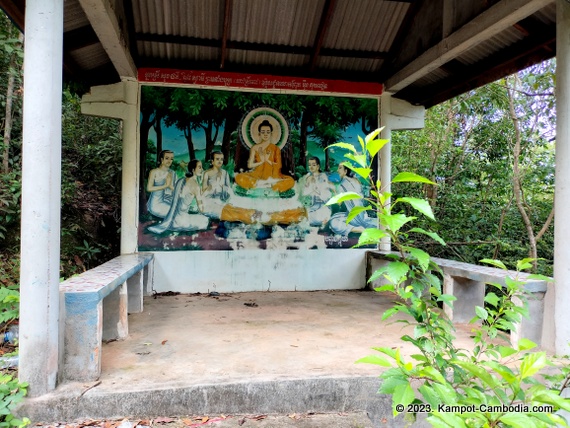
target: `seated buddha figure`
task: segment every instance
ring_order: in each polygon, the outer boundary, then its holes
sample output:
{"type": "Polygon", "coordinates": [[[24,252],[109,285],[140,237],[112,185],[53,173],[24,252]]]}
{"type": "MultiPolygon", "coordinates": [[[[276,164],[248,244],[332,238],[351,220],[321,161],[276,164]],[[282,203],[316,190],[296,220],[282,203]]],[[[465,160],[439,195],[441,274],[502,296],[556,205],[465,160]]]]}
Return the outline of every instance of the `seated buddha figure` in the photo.
{"type": "Polygon", "coordinates": [[[271,138],[273,131],[273,125],[267,120],[263,120],[258,127],[258,140],[256,144],[251,147],[247,165],[250,171],[237,174],[234,181],[243,188],[250,189],[261,187],[268,187],[277,192],[284,192],[294,187],[295,183],[293,178],[281,173],[281,169],[282,165],[280,148],[271,142],[271,138]]]}

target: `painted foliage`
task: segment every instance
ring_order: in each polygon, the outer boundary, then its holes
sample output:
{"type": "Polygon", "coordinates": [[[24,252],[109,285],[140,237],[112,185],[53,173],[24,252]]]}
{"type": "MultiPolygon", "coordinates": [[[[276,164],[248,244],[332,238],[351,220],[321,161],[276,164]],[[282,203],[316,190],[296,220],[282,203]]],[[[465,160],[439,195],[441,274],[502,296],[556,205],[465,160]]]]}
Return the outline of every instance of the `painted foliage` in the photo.
{"type": "Polygon", "coordinates": [[[141,181],[139,231],[139,250],[187,250],[290,249],[347,248],[355,244],[362,229],[377,225],[371,214],[362,213],[347,224],[347,213],[353,205],[325,206],[326,201],[335,193],[350,191],[365,194],[369,190],[342,165],[343,153],[338,149],[325,149],[328,145],[340,141],[357,143],[357,135],[364,135],[377,127],[377,101],[373,99],[260,93],[149,86],[142,87],[141,117],[141,181]]]}

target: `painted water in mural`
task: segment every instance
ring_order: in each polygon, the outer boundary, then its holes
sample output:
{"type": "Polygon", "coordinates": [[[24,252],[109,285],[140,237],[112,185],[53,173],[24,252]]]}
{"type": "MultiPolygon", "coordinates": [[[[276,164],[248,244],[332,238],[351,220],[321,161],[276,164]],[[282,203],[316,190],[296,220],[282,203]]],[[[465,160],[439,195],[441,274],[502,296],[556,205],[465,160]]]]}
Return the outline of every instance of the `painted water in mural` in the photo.
{"type": "Polygon", "coordinates": [[[334,206],[325,205],[333,194],[350,191],[366,195],[369,189],[343,165],[344,152],[337,148],[326,149],[330,144],[341,141],[351,142],[358,148],[357,135],[364,135],[377,127],[377,101],[373,99],[272,94],[198,89],[145,86],[142,91],[141,120],[141,181],[139,231],[139,250],[162,251],[183,250],[296,249],[348,248],[357,243],[359,234],[366,228],[377,225],[373,213],[363,212],[347,223],[348,210],[361,201],[350,201],[334,206]]]}

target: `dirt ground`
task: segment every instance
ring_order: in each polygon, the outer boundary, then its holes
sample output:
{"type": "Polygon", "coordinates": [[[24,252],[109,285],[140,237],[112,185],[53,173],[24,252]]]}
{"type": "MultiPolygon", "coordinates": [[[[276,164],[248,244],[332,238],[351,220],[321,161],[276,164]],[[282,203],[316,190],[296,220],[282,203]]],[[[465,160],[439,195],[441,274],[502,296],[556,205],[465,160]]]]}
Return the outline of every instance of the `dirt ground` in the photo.
{"type": "Polygon", "coordinates": [[[146,420],[132,420],[128,419],[116,420],[90,420],[81,422],[63,423],[48,425],[35,425],[44,428],[83,428],[87,427],[114,428],[201,428],[232,428],[236,427],[253,428],[284,428],[288,427],[305,428],[372,428],[373,424],[364,412],[356,412],[354,413],[321,413],[278,415],[228,415],[206,416],[192,416],[175,418],[163,417],[146,420]]]}

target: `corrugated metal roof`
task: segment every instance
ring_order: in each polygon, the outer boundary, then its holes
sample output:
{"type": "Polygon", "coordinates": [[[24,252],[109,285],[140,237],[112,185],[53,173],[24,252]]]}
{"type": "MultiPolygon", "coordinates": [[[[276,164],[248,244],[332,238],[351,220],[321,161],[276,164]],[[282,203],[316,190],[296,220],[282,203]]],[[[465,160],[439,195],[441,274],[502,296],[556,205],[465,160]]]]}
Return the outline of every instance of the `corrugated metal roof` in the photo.
{"type": "Polygon", "coordinates": [[[349,0],[339,0],[335,13],[325,40],[324,47],[343,49],[388,52],[400,27],[397,24],[401,23],[409,7],[409,4],[374,0],[364,0],[356,2],[349,0]]]}
{"type": "MultiPolygon", "coordinates": [[[[500,75],[553,56],[555,52],[556,5],[554,0],[499,0],[488,2],[481,0],[449,0],[442,2],[421,0],[114,0],[114,13],[125,12],[115,18],[121,28],[101,28],[96,14],[85,14],[78,0],[65,0],[64,37],[66,72],[80,75],[82,71],[101,70],[90,75],[92,84],[109,83],[118,80],[117,67],[110,59],[109,51],[125,45],[124,40],[130,41],[129,52],[120,52],[118,56],[131,56],[137,67],[170,67],[272,74],[288,76],[335,78],[346,80],[381,82],[389,81],[395,87],[393,76],[405,78],[409,73],[401,70],[414,69],[413,79],[399,86],[396,95],[414,103],[429,105],[451,97],[500,75]],[[444,63],[434,61],[426,66],[415,60],[435,45],[440,44],[442,52],[449,48],[443,34],[446,29],[460,29],[490,8],[510,9],[513,14],[528,3],[533,9],[515,25],[506,27],[496,34],[482,39],[444,63]],[[113,43],[101,44],[97,34],[112,34],[118,31],[126,32],[113,43]],[[462,12],[445,14],[443,4],[462,12]],[[486,70],[494,70],[487,78],[486,70]]],[[[0,5],[23,27],[24,0],[0,0],[0,5]]],[[[470,36],[475,40],[480,37],[476,32],[470,36]]]]}

